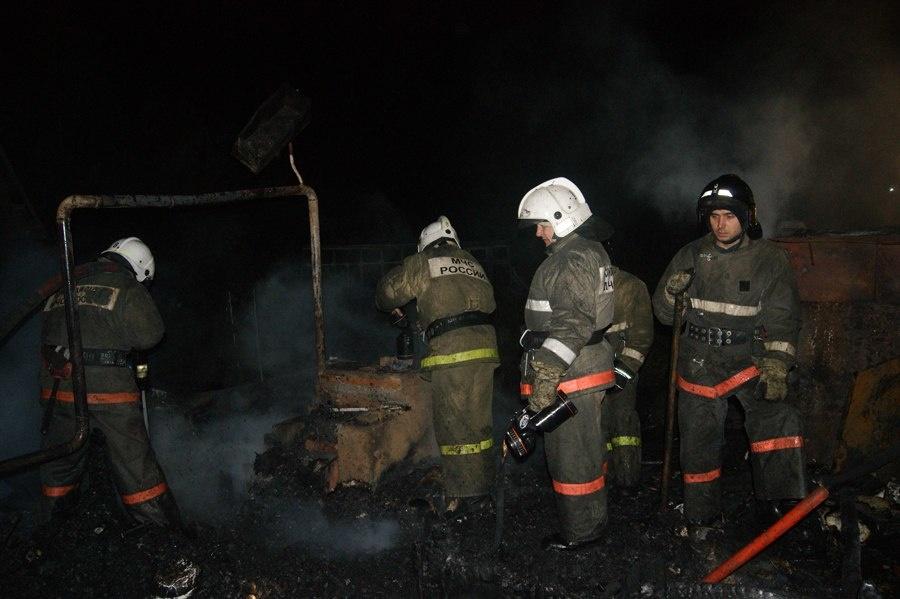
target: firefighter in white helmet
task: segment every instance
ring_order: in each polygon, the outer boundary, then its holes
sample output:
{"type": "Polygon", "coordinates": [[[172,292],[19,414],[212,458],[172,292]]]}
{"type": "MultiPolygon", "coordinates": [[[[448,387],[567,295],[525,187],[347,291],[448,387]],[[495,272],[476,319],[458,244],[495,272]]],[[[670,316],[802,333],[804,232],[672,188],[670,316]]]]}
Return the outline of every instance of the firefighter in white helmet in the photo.
{"type": "Polygon", "coordinates": [[[589,239],[579,233],[592,214],[581,191],[573,182],[565,178],[555,178],[542,183],[525,194],[519,206],[518,219],[523,226],[535,226],[535,234],[545,243],[548,256],[539,266],[532,280],[525,308],[526,333],[520,339],[524,350],[522,396],[527,399],[529,410],[536,413],[553,403],[559,389],[577,406],[578,413],[544,438],[545,451],[563,530],[544,539],[543,547],[555,550],[575,550],[588,546],[599,539],[607,522],[606,502],[607,494],[603,469],[605,445],[601,443],[601,406],[606,390],[614,385],[613,352],[603,333],[613,320],[613,279],[608,256],[601,243],[589,239]]]}
{"type": "MultiPolygon", "coordinates": [[[[149,441],[142,417],[140,395],[133,368],[132,352],[151,349],[163,338],[163,321],[146,287],[155,276],[155,263],[149,248],[135,236],[115,241],[96,261],[76,268],[76,293],[83,345],[83,357],[88,408],[92,425],[103,432],[120,499],[126,511],[139,522],[180,529],[182,525],[177,506],[149,441]]],[[[42,340],[41,400],[45,408],[42,443],[45,448],[67,442],[74,429],[74,401],[63,294],[58,292],[49,298],[43,311],[42,340]]],[[[51,518],[71,515],[78,501],[88,448],[86,444],[81,450],[40,466],[45,515],[51,518]]]]}
{"type": "Polygon", "coordinates": [[[423,326],[428,352],[420,364],[425,374],[431,380],[433,393],[433,419],[435,435],[441,454],[447,512],[475,511],[488,507],[496,463],[492,427],[492,404],[493,372],[499,362],[495,330],[490,317],[496,308],[492,286],[481,264],[468,252],[461,249],[458,236],[446,216],[442,216],[422,230],[417,247],[418,252],[390,271],[379,282],[376,293],[376,305],[382,311],[393,311],[416,299],[419,324],[423,326]]]}

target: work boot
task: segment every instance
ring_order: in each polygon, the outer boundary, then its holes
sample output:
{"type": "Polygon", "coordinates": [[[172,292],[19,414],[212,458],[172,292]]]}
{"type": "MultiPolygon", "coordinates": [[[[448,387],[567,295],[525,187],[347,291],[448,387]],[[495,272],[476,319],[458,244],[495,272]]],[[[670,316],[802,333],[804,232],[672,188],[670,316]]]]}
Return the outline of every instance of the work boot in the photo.
{"type": "Polygon", "coordinates": [[[542,539],[542,547],[544,550],[563,551],[577,551],[589,548],[599,543],[603,538],[603,533],[608,521],[604,521],[596,526],[592,532],[587,536],[581,539],[575,540],[566,540],[561,533],[556,533],[542,539]]]}

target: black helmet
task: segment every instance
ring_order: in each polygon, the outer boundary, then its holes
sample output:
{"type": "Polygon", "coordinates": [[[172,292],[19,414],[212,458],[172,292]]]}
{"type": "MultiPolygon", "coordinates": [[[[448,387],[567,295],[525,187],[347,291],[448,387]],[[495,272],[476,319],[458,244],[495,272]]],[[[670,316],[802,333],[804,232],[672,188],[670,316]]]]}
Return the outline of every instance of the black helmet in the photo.
{"type": "Polygon", "coordinates": [[[762,235],[762,229],[756,218],[756,208],[752,191],[747,183],[735,174],[726,174],[717,178],[706,185],[698,199],[697,211],[698,227],[704,232],[709,231],[709,215],[715,210],[730,210],[739,220],[743,229],[751,239],[759,239],[762,235]]]}

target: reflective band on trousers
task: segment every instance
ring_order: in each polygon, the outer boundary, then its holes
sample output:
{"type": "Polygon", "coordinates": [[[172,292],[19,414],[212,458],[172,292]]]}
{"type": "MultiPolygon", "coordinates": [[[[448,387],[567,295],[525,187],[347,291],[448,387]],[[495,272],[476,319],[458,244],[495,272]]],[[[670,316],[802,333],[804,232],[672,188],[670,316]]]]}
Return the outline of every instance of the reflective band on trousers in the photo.
{"type": "Polygon", "coordinates": [[[609,370],[596,373],[565,381],[561,382],[557,388],[561,391],[568,394],[593,388],[599,386],[615,382],[615,374],[613,370],[609,370]]]}
{"type": "Polygon", "coordinates": [[[472,360],[492,358],[499,359],[499,355],[497,349],[493,348],[482,348],[449,354],[429,356],[421,361],[421,368],[427,368],[441,365],[454,364],[472,360]]]}
{"type": "Polygon", "coordinates": [[[130,494],[121,496],[122,503],[126,505],[133,505],[145,502],[160,496],[168,490],[167,484],[163,482],[148,489],[130,494]]]}
{"type": "Polygon", "coordinates": [[[640,437],[634,436],[615,436],[617,437],[612,437],[608,447],[637,446],[641,446],[641,441],[640,437]]]}
{"type": "Polygon", "coordinates": [[[42,494],[47,497],[61,497],[66,495],[79,485],[77,483],[72,485],[54,486],[42,485],[42,494]]]}
{"type": "Polygon", "coordinates": [[[580,496],[590,494],[601,490],[605,485],[605,478],[602,474],[600,477],[592,481],[585,483],[562,483],[553,479],[553,487],[555,492],[562,495],[575,496],[580,496]]]}
{"type": "MultiPolygon", "coordinates": [[[[615,381],[615,372],[610,370],[592,374],[562,382],[558,385],[557,389],[567,394],[588,389],[610,383],[615,381]]],[[[533,391],[533,385],[526,383],[520,383],[520,395],[524,397],[530,396],[533,391]]]]}
{"type": "MultiPolygon", "coordinates": [[[[118,393],[87,393],[87,403],[92,404],[108,404],[131,403],[140,401],[140,392],[120,392],[118,393]]],[[[74,403],[74,393],[71,391],[57,391],[56,398],[59,402],[74,403]]],[[[45,388],[41,390],[41,399],[49,399],[53,391],[45,388]]]]}
{"type": "Polygon", "coordinates": [[[466,455],[480,453],[492,447],[493,445],[493,439],[489,438],[477,443],[470,444],[442,445],[440,447],[440,453],[443,455],[466,455]]]}
{"type": "Polygon", "coordinates": [[[698,473],[683,473],[683,481],[686,483],[703,483],[712,481],[719,478],[721,475],[721,467],[708,472],[698,473]]]}
{"type": "Polygon", "coordinates": [[[799,436],[784,437],[769,439],[751,443],[751,451],[754,453],[763,453],[778,450],[798,448],[803,447],[803,439],[799,436]]]}
{"type": "Polygon", "coordinates": [[[726,396],[733,390],[743,384],[759,375],[759,371],[756,366],[750,366],[718,384],[712,387],[688,382],[679,375],[677,381],[678,388],[684,391],[697,395],[713,399],[726,396]]]}

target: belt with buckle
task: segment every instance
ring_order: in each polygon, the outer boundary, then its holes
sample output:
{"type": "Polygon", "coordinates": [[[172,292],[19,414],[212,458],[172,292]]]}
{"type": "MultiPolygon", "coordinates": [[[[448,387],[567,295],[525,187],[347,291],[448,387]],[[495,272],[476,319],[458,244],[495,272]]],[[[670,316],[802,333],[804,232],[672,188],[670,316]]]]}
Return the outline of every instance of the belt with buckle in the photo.
{"type": "Polygon", "coordinates": [[[749,341],[753,338],[753,334],[744,330],[740,330],[696,325],[692,323],[688,323],[687,331],[688,337],[713,346],[722,346],[743,344],[749,341]]]}

